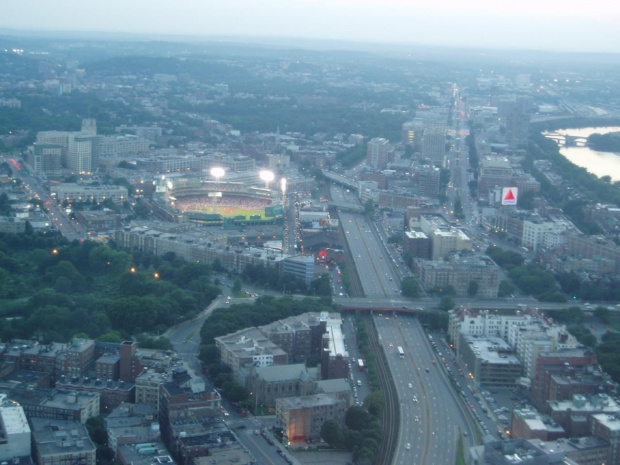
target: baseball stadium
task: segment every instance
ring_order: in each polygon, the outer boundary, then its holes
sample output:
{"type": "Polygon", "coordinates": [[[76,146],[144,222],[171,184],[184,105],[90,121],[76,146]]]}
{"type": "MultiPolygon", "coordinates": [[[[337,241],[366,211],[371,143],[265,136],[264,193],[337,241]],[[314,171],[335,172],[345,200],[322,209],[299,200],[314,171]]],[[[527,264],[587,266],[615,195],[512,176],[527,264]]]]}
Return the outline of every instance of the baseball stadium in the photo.
{"type": "Polygon", "coordinates": [[[157,190],[165,196],[166,208],[184,215],[191,221],[203,224],[216,226],[227,224],[231,225],[273,224],[282,220],[283,214],[282,206],[277,192],[262,188],[250,187],[238,182],[208,181],[196,178],[172,178],[165,180],[165,184],[157,190]]]}

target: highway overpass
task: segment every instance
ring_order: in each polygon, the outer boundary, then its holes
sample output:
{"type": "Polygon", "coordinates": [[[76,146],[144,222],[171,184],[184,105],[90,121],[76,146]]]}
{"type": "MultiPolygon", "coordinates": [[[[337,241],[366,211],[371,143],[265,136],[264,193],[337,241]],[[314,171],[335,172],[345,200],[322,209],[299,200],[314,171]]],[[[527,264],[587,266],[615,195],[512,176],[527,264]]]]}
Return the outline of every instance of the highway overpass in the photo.
{"type": "Polygon", "coordinates": [[[351,189],[357,190],[358,186],[356,182],[344,176],[325,170],[323,170],[323,175],[328,179],[334,182],[347,187],[351,189]]]}

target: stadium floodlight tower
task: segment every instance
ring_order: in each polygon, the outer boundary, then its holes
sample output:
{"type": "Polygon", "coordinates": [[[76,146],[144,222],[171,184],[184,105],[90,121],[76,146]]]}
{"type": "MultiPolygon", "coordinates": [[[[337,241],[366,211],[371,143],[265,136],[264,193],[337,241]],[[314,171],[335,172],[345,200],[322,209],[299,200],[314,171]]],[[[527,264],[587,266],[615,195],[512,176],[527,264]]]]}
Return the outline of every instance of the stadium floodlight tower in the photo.
{"type": "Polygon", "coordinates": [[[260,179],[264,181],[266,185],[266,189],[270,189],[269,188],[270,183],[274,180],[275,176],[273,172],[268,170],[264,170],[259,172],[260,179]]]}
{"type": "Polygon", "coordinates": [[[212,169],[211,167],[210,173],[216,180],[216,182],[219,182],[220,178],[221,178],[225,175],[225,171],[223,168],[219,167],[213,167],[212,169]]]}

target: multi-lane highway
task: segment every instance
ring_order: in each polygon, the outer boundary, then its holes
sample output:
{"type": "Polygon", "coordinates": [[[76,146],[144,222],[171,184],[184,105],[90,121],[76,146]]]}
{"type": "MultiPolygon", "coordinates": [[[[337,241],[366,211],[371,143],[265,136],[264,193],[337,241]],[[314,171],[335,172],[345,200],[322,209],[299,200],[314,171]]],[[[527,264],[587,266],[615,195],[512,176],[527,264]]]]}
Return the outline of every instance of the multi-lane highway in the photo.
{"type": "Polygon", "coordinates": [[[365,294],[366,296],[395,297],[400,295],[400,284],[398,276],[394,271],[393,265],[374,229],[374,225],[364,216],[349,213],[341,212],[339,216],[344,230],[346,240],[365,294]]]}
{"type": "Polygon", "coordinates": [[[462,437],[466,445],[473,445],[474,431],[471,422],[440,364],[433,364],[435,356],[424,332],[416,318],[409,316],[393,316],[375,315],[375,325],[389,365],[398,396],[400,415],[400,430],[398,443],[392,463],[400,465],[417,464],[446,464],[455,462],[457,451],[457,440],[462,437]],[[403,348],[405,356],[401,358],[397,350],[399,346],[403,348]]]}

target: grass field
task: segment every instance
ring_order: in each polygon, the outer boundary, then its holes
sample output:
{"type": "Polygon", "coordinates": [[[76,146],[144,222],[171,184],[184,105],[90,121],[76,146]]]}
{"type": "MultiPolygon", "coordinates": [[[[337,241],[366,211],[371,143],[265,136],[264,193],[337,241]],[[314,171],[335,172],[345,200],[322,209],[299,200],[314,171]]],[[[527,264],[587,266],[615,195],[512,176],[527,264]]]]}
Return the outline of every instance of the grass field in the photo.
{"type": "Polygon", "coordinates": [[[245,216],[249,219],[250,216],[259,215],[263,220],[265,217],[264,208],[251,209],[247,208],[232,206],[205,206],[203,210],[200,210],[209,213],[214,213],[222,215],[224,217],[245,216]]]}

